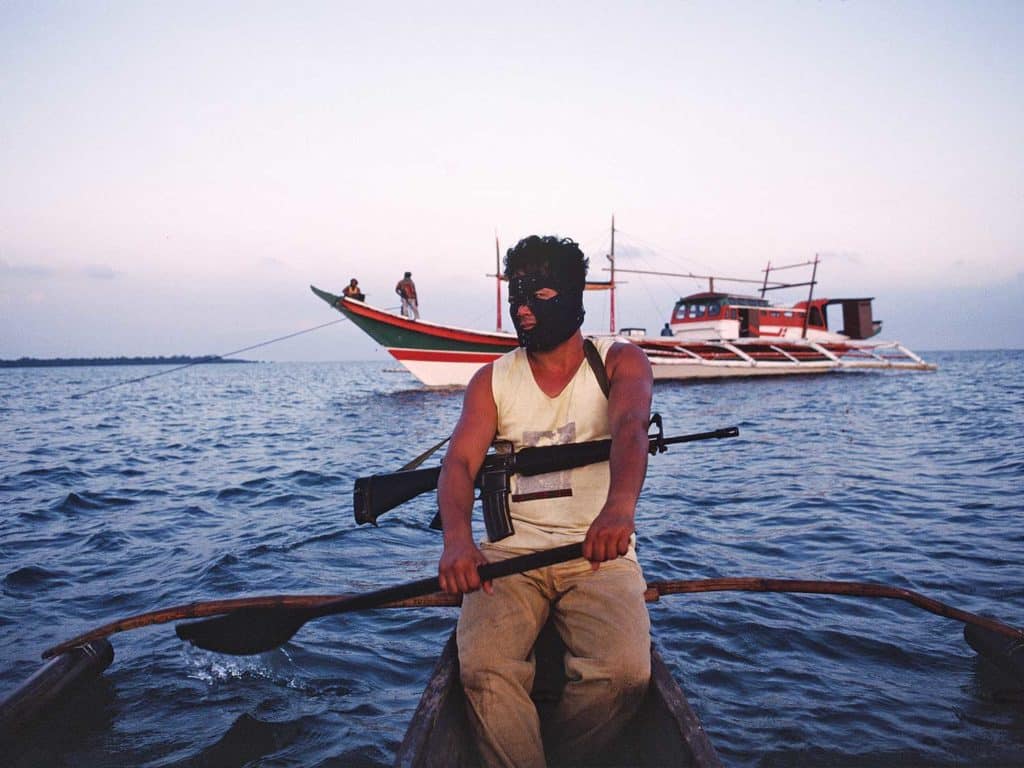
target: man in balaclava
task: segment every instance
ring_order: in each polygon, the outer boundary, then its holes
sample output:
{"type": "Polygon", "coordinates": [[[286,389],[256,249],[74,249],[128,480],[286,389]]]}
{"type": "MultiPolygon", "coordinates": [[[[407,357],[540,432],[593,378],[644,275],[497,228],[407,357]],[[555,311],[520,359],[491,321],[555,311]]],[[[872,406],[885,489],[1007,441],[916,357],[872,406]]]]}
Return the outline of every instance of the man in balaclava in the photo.
{"type": "Polygon", "coordinates": [[[570,338],[581,327],[584,317],[583,296],[588,261],[573,241],[546,237],[531,236],[522,240],[506,254],[504,277],[509,281],[510,314],[521,346],[532,352],[546,352],[570,338]]]}
{"type": "Polygon", "coordinates": [[[508,251],[505,264],[511,314],[521,346],[480,369],[467,387],[462,413],[443,463],[437,492],[444,531],[444,550],[439,563],[439,580],[444,591],[464,594],[457,632],[461,677],[480,754],[487,765],[526,767],[561,761],[587,763],[614,739],[642,702],[650,676],[649,618],[643,596],[646,585],[634,551],[634,513],[646,470],[652,378],[649,362],[638,346],[606,337],[584,340],[581,330],[587,260],[572,239],[530,236],[508,251]],[[610,439],[610,461],[531,477],[511,475],[508,503],[512,526],[477,546],[472,535],[473,484],[492,440],[508,441],[515,448],[610,439]],[[534,675],[532,647],[549,617],[564,642],[567,684],[544,732],[558,735],[546,755],[537,711],[529,695],[534,675]],[[582,541],[583,558],[480,584],[477,567],[483,563],[582,541]]]}

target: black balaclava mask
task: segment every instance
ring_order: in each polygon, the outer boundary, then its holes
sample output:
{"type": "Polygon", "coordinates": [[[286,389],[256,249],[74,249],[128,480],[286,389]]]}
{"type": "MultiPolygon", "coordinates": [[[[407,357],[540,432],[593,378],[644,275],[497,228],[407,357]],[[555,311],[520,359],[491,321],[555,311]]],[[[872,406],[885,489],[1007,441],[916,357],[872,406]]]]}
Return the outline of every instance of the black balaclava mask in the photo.
{"type": "Polygon", "coordinates": [[[532,273],[509,278],[509,298],[511,319],[516,329],[519,344],[532,352],[542,352],[551,350],[569,338],[582,325],[584,314],[582,291],[568,287],[555,278],[541,273],[532,273]],[[537,322],[531,330],[525,330],[520,326],[519,308],[524,305],[528,306],[537,322]],[[551,288],[559,293],[550,299],[538,299],[534,294],[543,288],[551,288]]]}

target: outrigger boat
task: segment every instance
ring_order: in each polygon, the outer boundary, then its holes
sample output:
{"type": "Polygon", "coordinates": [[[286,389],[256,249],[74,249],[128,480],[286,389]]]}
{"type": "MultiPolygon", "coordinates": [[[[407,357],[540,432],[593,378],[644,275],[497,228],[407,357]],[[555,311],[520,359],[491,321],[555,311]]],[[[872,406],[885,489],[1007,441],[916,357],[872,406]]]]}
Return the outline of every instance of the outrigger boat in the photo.
{"type": "MultiPolygon", "coordinates": [[[[936,368],[898,342],[875,340],[883,324],[872,317],[872,298],[813,298],[819,258],[798,264],[765,267],[763,280],[756,281],[714,276],[615,269],[613,224],[610,281],[587,281],[586,290],[609,290],[610,326],[607,333],[590,335],[615,335],[639,346],[649,357],[655,379],[670,380],[784,375],[872,369],[932,370],[936,368]],[[644,328],[615,328],[615,272],[708,279],[708,290],[679,298],[660,336],[649,336],[644,328]],[[808,299],[791,304],[774,304],[764,297],[769,291],[808,286],[808,299]],[[813,266],[810,281],[790,283],[769,280],[774,271],[813,266]],[[760,284],[759,296],[715,290],[715,281],[760,284]],[[829,324],[829,307],[841,307],[843,328],[835,331],[829,324]]],[[[313,293],[338,310],[387,351],[418,380],[428,386],[465,386],[479,368],[517,346],[516,335],[502,331],[501,272],[497,268],[497,331],[482,331],[412,319],[310,286],[313,293]]]]}
{"type": "MultiPolygon", "coordinates": [[[[617,743],[603,753],[600,765],[717,768],[722,763],[696,715],[656,649],[652,646],[651,682],[642,707],[617,743]]],[[[467,718],[464,696],[460,682],[454,632],[446,644],[428,682],[396,757],[395,765],[401,768],[468,768],[481,765],[467,718]]],[[[543,724],[546,715],[556,704],[565,681],[560,640],[549,623],[535,647],[537,673],[532,694],[543,724]]]]}

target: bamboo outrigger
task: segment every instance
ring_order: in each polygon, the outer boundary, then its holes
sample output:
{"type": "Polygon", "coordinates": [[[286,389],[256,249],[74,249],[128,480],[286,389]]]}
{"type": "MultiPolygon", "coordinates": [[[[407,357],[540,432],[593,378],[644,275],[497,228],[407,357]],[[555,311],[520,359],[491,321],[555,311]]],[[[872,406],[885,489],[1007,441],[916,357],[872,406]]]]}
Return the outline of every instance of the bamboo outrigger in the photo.
{"type": "MultiPolygon", "coordinates": [[[[722,766],[715,749],[682,691],[656,649],[652,646],[651,683],[640,711],[613,748],[602,753],[601,765],[661,766],[682,766],[698,768],[714,768],[722,766]]],[[[428,682],[396,757],[395,765],[401,768],[471,768],[480,764],[468,721],[463,691],[460,682],[454,632],[446,644],[428,682]]],[[[543,723],[547,712],[557,703],[564,680],[560,640],[549,624],[535,647],[537,674],[532,694],[543,723]]]]}

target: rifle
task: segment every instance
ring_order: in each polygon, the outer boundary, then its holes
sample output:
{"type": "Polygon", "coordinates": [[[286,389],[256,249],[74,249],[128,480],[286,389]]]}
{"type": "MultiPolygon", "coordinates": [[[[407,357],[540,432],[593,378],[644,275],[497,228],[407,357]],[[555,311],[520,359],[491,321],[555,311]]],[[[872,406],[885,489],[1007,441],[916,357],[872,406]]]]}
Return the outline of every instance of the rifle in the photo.
{"type": "MultiPolygon", "coordinates": [[[[526,476],[531,476],[576,468],[608,460],[610,455],[611,439],[527,448],[514,452],[501,444],[495,452],[487,454],[473,485],[480,490],[484,518],[489,540],[497,541],[514,533],[507,499],[510,494],[510,476],[517,473],[526,476]]],[[[421,494],[437,488],[441,466],[431,468],[359,477],[355,482],[353,497],[355,521],[359,524],[376,523],[380,515],[421,494]]],[[[655,412],[650,422],[658,431],[649,437],[649,451],[651,455],[665,452],[668,445],[738,436],[737,426],[705,432],[671,437],[664,437],[661,416],[655,412]]],[[[434,517],[430,527],[440,531],[441,523],[439,514],[434,517]]]]}

